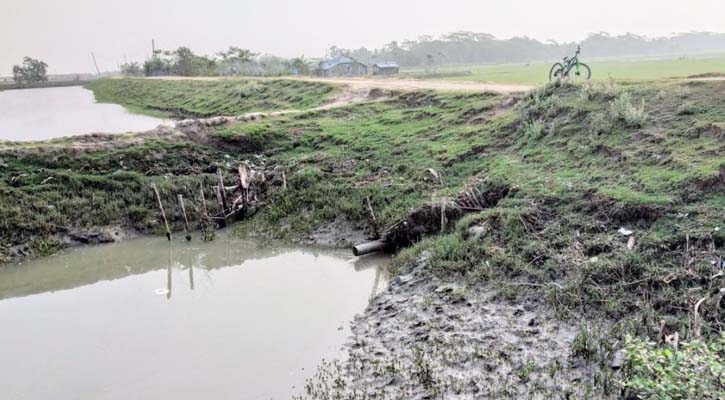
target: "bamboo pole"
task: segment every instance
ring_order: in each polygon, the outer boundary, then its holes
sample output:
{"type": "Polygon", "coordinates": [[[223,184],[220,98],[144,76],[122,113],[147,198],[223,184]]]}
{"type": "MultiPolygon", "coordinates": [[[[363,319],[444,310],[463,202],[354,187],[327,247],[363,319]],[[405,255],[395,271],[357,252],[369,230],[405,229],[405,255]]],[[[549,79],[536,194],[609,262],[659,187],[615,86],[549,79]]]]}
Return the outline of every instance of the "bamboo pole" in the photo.
{"type": "Polygon", "coordinates": [[[249,187],[249,173],[248,169],[245,164],[240,164],[238,168],[238,172],[240,181],[240,184],[243,189],[248,189],[249,187]]]}
{"type": "Polygon", "coordinates": [[[181,210],[184,220],[184,224],[186,236],[186,240],[189,241],[191,240],[189,225],[184,203],[183,196],[182,194],[177,194],[177,198],[180,205],[181,210]]]}
{"type": "Polygon", "coordinates": [[[166,236],[169,241],[171,241],[171,232],[169,226],[161,200],[160,195],[157,188],[155,184],[152,184],[152,187],[155,194],[165,227],[166,231],[166,236]]]}
{"type": "Polygon", "coordinates": [[[245,208],[248,203],[249,175],[249,171],[246,165],[240,164],[238,167],[238,171],[241,191],[242,193],[242,203],[245,208]]]}
{"type": "Polygon", "coordinates": [[[225,218],[226,213],[224,204],[220,188],[218,186],[214,186],[214,188],[219,206],[221,210],[221,217],[219,220],[219,224],[222,229],[226,226],[226,216],[225,218]]]}
{"type": "Polygon", "coordinates": [[[225,186],[223,180],[223,175],[221,169],[217,169],[217,173],[219,185],[219,189],[221,196],[222,203],[223,209],[223,214],[226,213],[227,205],[226,199],[225,186]]]}
{"type": "Polygon", "coordinates": [[[227,204],[226,193],[226,189],[223,180],[223,175],[221,169],[217,169],[218,183],[218,192],[219,198],[221,202],[222,211],[222,215],[223,219],[221,223],[221,227],[226,227],[227,204]]]}
{"type": "Polygon", "coordinates": [[[366,196],[366,202],[368,209],[370,213],[373,224],[373,232],[376,238],[380,236],[379,234],[378,225],[377,219],[372,206],[369,196],[366,196]]]}
{"type": "Polygon", "coordinates": [[[200,201],[201,203],[203,216],[208,216],[208,210],[207,206],[204,192],[203,187],[203,183],[200,183],[200,201]]]}

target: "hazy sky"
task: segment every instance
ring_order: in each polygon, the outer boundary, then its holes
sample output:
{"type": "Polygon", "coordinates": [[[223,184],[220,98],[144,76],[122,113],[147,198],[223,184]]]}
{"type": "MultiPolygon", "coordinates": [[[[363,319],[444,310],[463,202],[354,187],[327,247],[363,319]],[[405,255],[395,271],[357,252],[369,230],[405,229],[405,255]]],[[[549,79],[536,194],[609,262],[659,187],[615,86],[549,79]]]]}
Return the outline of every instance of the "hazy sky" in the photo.
{"type": "Polygon", "coordinates": [[[353,47],[378,47],[392,40],[413,39],[423,34],[438,35],[452,31],[463,30],[490,33],[501,38],[524,35],[541,40],[573,41],[582,39],[590,32],[605,31],[615,34],[630,32],[649,35],[663,35],[692,31],[725,31],[725,0],[474,0],[295,0],[135,0],[105,1],[83,0],[0,0],[0,75],[10,75],[12,65],[20,62],[24,55],[44,59],[49,65],[49,73],[88,72],[94,70],[89,52],[94,51],[102,70],[113,70],[125,59],[142,61],[150,52],[150,40],[156,38],[157,46],[168,50],[185,44],[201,54],[210,54],[231,45],[283,56],[323,56],[328,46],[353,47]]]}

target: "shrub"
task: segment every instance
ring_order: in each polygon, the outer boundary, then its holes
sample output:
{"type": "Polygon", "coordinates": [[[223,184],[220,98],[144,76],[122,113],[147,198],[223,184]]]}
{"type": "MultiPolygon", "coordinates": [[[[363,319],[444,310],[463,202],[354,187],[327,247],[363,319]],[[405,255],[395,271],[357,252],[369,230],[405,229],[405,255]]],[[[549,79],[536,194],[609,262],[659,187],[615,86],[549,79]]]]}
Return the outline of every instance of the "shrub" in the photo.
{"type": "Polygon", "coordinates": [[[541,120],[534,120],[524,123],[521,129],[522,137],[528,141],[535,140],[539,139],[544,136],[546,132],[546,128],[545,123],[541,120]]]}
{"type": "Polygon", "coordinates": [[[588,326],[583,326],[575,337],[572,343],[572,355],[584,357],[586,359],[590,359],[597,353],[597,342],[593,333],[588,326]]]}
{"type": "Polygon", "coordinates": [[[725,399],[725,333],[719,339],[709,344],[698,340],[683,345],[679,351],[668,348],[661,348],[638,339],[627,338],[626,343],[628,358],[625,384],[638,398],[649,399],[725,399]]]}
{"type": "Polygon", "coordinates": [[[692,115],[698,112],[698,108],[693,102],[687,101],[686,101],[679,106],[675,112],[679,115],[692,115]]]}
{"type": "Polygon", "coordinates": [[[618,96],[621,90],[616,85],[613,80],[611,80],[604,82],[590,82],[584,83],[581,87],[579,95],[581,100],[585,100],[588,101],[598,99],[610,100],[618,96]]]}
{"type": "Polygon", "coordinates": [[[149,212],[147,208],[142,206],[136,205],[131,205],[128,209],[128,217],[130,221],[136,224],[144,224],[148,216],[149,218],[149,212]]]}
{"type": "Polygon", "coordinates": [[[251,80],[241,85],[238,85],[235,89],[236,94],[241,98],[247,98],[261,91],[261,85],[257,81],[251,80]]]}
{"type": "Polygon", "coordinates": [[[597,112],[590,115],[589,124],[589,129],[591,133],[596,135],[607,134],[611,132],[613,127],[612,125],[611,118],[605,113],[601,112],[597,112]]]}
{"type": "Polygon", "coordinates": [[[645,110],[645,102],[643,98],[641,104],[638,108],[632,104],[631,94],[628,92],[624,92],[614,100],[610,102],[610,115],[615,119],[625,123],[626,126],[631,127],[642,127],[646,121],[648,116],[645,110]]]}

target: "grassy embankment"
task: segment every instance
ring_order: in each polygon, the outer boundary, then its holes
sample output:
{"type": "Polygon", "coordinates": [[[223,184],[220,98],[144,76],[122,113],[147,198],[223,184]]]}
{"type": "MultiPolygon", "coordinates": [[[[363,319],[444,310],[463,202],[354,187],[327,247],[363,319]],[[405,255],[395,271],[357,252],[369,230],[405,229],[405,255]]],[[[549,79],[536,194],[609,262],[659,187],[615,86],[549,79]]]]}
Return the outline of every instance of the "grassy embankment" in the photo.
{"type": "MultiPolygon", "coordinates": [[[[127,136],[111,135],[106,138],[95,135],[73,138],[61,138],[46,142],[17,143],[3,143],[0,152],[0,261],[9,257],[12,246],[25,245],[23,252],[38,255],[50,254],[62,248],[61,234],[73,231],[91,230],[97,227],[116,225],[142,231],[160,229],[150,184],[155,183],[159,187],[169,212],[179,217],[174,194],[181,193],[188,199],[198,199],[200,181],[212,184],[217,166],[229,167],[230,183],[238,162],[250,156],[205,143],[187,142],[165,138],[147,138],[140,144],[129,147],[125,143],[127,136]]],[[[254,110],[265,111],[286,108],[303,108],[324,103],[335,91],[332,86],[315,83],[277,81],[261,83],[241,81],[201,82],[179,82],[124,80],[98,80],[90,85],[100,100],[120,102],[134,108],[143,107],[150,112],[162,110],[181,116],[233,114],[254,110]]],[[[190,219],[197,221],[197,215],[193,205],[188,205],[190,219]]]]}
{"type": "MultiPolygon", "coordinates": [[[[725,74],[725,57],[720,56],[714,57],[644,60],[587,60],[585,52],[581,57],[581,61],[586,63],[592,68],[592,80],[653,80],[671,78],[680,78],[705,74],[725,74]]],[[[434,79],[460,80],[478,82],[488,82],[512,84],[542,84],[548,81],[549,70],[553,62],[548,63],[537,62],[524,64],[468,65],[454,65],[438,67],[435,71],[442,77],[434,79]]],[[[404,74],[423,74],[424,70],[420,68],[405,68],[400,72],[404,74]]]]}
{"type": "Polygon", "coordinates": [[[333,86],[323,83],[282,80],[230,79],[212,81],[128,79],[106,79],[93,82],[86,87],[92,90],[99,102],[119,103],[133,111],[156,116],[180,118],[194,118],[216,116],[234,116],[249,112],[295,109],[307,109],[323,105],[336,90],[333,86]]]}
{"type": "MultiPolygon", "coordinates": [[[[656,340],[662,320],[689,342],[698,335],[713,339],[723,331],[721,300],[722,249],[725,244],[725,106],[723,82],[633,84],[619,87],[608,84],[549,86],[527,95],[512,106],[502,95],[413,93],[393,95],[389,100],[323,111],[281,116],[219,128],[214,135],[228,145],[227,149],[182,143],[151,142],[144,146],[96,154],[22,157],[0,154],[9,167],[3,167],[0,192],[5,232],[12,232],[11,241],[22,240],[22,234],[45,234],[50,228],[70,224],[104,224],[114,220],[137,221],[142,228],[158,226],[148,183],[157,182],[167,197],[185,187],[192,193],[201,176],[228,162],[230,175],[237,161],[254,155],[232,150],[236,143],[254,141],[271,162],[283,166],[288,172],[289,190],[274,192],[261,212],[240,226],[242,230],[293,239],[302,237],[316,227],[343,218],[357,225],[370,223],[364,199],[369,196],[380,225],[391,224],[425,201],[456,195],[473,177],[486,178],[485,186],[518,185],[520,190],[488,210],[466,216],[444,234],[425,240],[398,256],[398,264],[414,261],[423,250],[432,251],[431,273],[497,286],[505,299],[536,298],[559,311],[562,318],[601,321],[601,325],[584,324],[572,351],[587,360],[602,363],[626,335],[656,340]],[[426,178],[427,167],[442,173],[443,184],[426,178]],[[487,234],[478,237],[467,234],[469,227],[482,226],[487,234]],[[618,232],[621,227],[632,231],[633,239],[618,232]],[[40,184],[48,175],[57,177],[52,183],[40,184]],[[702,298],[696,315],[692,307],[702,298]]],[[[133,81],[112,83],[121,102],[153,110],[184,110],[194,115],[228,114],[229,103],[205,99],[198,82],[133,81]],[[188,97],[169,96],[162,101],[153,93],[184,92],[184,88],[196,90],[193,103],[188,97]],[[148,87],[139,91],[124,89],[124,84],[148,87]]],[[[628,382],[660,382],[667,378],[634,366],[628,382]]]]}
{"type": "MultiPolygon", "coordinates": [[[[280,118],[218,130],[219,137],[253,136],[264,138],[267,155],[290,168],[292,190],[275,194],[264,211],[246,226],[293,237],[342,215],[359,222],[369,219],[363,200],[369,195],[382,225],[393,222],[424,201],[457,193],[472,176],[486,176],[488,186],[518,185],[520,190],[491,209],[465,217],[447,234],[425,240],[398,256],[397,265],[415,261],[424,250],[432,252],[431,273],[449,277],[458,275],[475,283],[493,284],[505,299],[537,298],[558,310],[562,317],[584,321],[572,351],[583,359],[600,364],[606,372],[613,350],[628,336],[657,340],[662,321],[689,342],[700,336],[715,339],[724,330],[720,288],[725,228],[725,102],[720,94],[725,84],[716,83],[654,84],[615,87],[608,84],[550,87],[532,93],[510,110],[501,106],[502,98],[493,94],[443,95],[428,93],[404,94],[385,102],[280,118]],[[444,185],[424,179],[425,168],[433,168],[443,174],[444,185]],[[487,233],[482,238],[468,234],[469,227],[482,225],[487,233]],[[619,232],[620,227],[633,232],[629,237],[619,232]],[[699,299],[703,299],[695,315],[693,307],[699,299]]],[[[648,350],[631,345],[634,363],[624,379],[643,393],[656,391],[658,384],[667,381],[721,394],[715,375],[698,375],[693,371],[711,362],[711,355],[694,357],[695,369],[683,363],[666,372],[653,371],[648,350]]],[[[723,353],[716,349],[715,356],[722,367],[723,353]]]]}
{"type": "Polygon", "coordinates": [[[29,84],[17,85],[19,84],[0,84],[0,91],[9,90],[29,89],[40,88],[66,87],[75,86],[81,86],[89,84],[92,81],[84,80],[80,80],[76,81],[52,81],[29,84]]]}

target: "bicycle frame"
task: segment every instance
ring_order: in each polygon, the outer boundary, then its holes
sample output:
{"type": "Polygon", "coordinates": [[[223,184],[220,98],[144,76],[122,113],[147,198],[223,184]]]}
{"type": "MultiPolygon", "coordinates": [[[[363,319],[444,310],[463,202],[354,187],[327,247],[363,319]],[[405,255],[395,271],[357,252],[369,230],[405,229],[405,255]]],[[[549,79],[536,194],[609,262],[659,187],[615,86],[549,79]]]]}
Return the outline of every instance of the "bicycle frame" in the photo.
{"type": "Polygon", "coordinates": [[[575,56],[571,59],[567,59],[569,58],[567,57],[564,58],[565,64],[563,70],[563,76],[568,76],[571,71],[575,66],[577,75],[580,71],[579,70],[579,61],[578,56],[580,52],[580,49],[577,49],[575,56]]]}
{"type": "Polygon", "coordinates": [[[579,62],[578,57],[575,57],[571,60],[570,60],[565,69],[565,75],[569,74],[574,67],[577,74],[578,72],[579,74],[579,62]]]}

